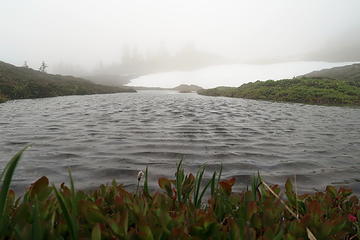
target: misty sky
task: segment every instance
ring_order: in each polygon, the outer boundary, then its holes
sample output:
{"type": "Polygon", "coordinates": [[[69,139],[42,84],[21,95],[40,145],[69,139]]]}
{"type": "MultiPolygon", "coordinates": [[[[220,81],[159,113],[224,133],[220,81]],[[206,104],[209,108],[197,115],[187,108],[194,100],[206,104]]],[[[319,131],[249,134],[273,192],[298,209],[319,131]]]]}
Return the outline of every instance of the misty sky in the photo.
{"type": "Polygon", "coordinates": [[[244,62],[260,60],[299,60],[360,61],[360,55],[360,0],[243,0],[223,0],[219,1],[205,0],[113,0],[96,1],[85,0],[1,0],[0,11],[0,60],[21,66],[26,59],[31,67],[37,68],[43,59],[50,65],[65,63],[77,65],[87,68],[93,67],[101,61],[105,64],[109,64],[120,61],[122,51],[125,45],[136,47],[145,54],[165,46],[170,52],[190,43],[205,51],[239,59],[244,62]]]}

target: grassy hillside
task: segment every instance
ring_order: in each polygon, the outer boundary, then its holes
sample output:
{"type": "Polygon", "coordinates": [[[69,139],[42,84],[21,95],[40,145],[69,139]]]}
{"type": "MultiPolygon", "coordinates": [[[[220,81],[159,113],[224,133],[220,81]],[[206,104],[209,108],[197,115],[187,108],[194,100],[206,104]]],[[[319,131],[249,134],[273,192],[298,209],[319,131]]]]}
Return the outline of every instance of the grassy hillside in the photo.
{"type": "Polygon", "coordinates": [[[31,69],[22,67],[17,67],[0,61],[0,102],[13,99],[39,98],[48,97],[72,95],[101,94],[123,92],[134,92],[135,90],[123,87],[114,87],[99,85],[83,79],[70,76],[54,75],[45,73],[31,69]]]}
{"type": "Polygon", "coordinates": [[[300,78],[288,79],[274,81],[271,80],[245,84],[237,88],[227,87],[220,87],[212,89],[198,91],[199,94],[211,96],[217,96],[234,97],[254,99],[264,100],[279,101],[304,103],[313,104],[338,105],[360,105],[360,81],[354,81],[338,80],[326,78],[311,78],[304,77],[300,78]]]}
{"type": "Polygon", "coordinates": [[[319,71],[315,71],[304,75],[304,77],[309,77],[316,78],[320,77],[331,78],[339,80],[354,81],[360,81],[360,64],[354,64],[350,65],[328,69],[321,70],[319,71]]]}
{"type": "Polygon", "coordinates": [[[192,85],[182,84],[178,86],[172,89],[175,90],[176,90],[180,92],[185,93],[195,92],[201,90],[202,88],[196,85],[190,84],[192,85]]]}

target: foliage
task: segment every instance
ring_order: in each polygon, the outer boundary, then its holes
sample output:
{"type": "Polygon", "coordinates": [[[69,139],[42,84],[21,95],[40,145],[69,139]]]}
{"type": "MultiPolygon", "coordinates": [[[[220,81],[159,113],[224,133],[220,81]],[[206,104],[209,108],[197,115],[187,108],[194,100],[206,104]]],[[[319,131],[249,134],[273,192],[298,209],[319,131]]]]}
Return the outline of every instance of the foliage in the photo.
{"type": "Polygon", "coordinates": [[[360,210],[359,199],[351,194],[350,189],[327,187],[325,191],[297,196],[290,180],[286,181],[285,189],[286,200],[279,199],[280,186],[269,186],[258,176],[254,176],[250,189],[239,193],[231,192],[236,179],[221,180],[221,173],[215,172],[207,183],[203,182],[204,167],[200,169],[194,177],[191,173],[185,174],[182,163],[178,164],[175,179],[159,178],[159,186],[164,192],[150,193],[147,186],[148,170],[145,171],[145,185],[142,192],[131,193],[115,182],[110,185],[102,185],[98,188],[88,192],[76,191],[70,174],[70,188],[63,184],[58,188],[50,186],[47,177],[42,177],[30,186],[21,198],[16,198],[14,192],[7,189],[16,165],[23,152],[19,152],[6,167],[2,176],[4,177],[0,198],[4,195],[6,200],[1,217],[0,239],[118,239],[266,239],[319,239],[354,239],[359,236],[359,224],[360,210]],[[207,202],[203,201],[204,193],[210,191],[207,202]]]}
{"type": "Polygon", "coordinates": [[[314,104],[337,105],[360,105],[360,81],[349,81],[324,78],[307,78],[299,78],[280,80],[275,81],[271,80],[265,81],[258,81],[254,83],[247,83],[237,88],[227,87],[220,87],[212,89],[198,91],[199,94],[211,96],[217,96],[234,97],[264,100],[279,101],[305,103],[314,104]]]}
{"type": "Polygon", "coordinates": [[[181,93],[188,93],[195,92],[202,89],[202,88],[196,85],[190,84],[192,85],[182,84],[178,86],[173,88],[173,90],[175,90],[181,93]]]}
{"type": "Polygon", "coordinates": [[[7,97],[6,97],[0,93],[0,103],[4,102],[8,100],[7,97]]]}
{"type": "Polygon", "coordinates": [[[107,93],[128,92],[132,92],[135,90],[123,87],[114,87],[99,85],[83,79],[70,76],[54,75],[24,67],[17,67],[0,61],[0,103],[10,99],[38,98],[59,96],[72,95],[100,94],[107,93]]]}

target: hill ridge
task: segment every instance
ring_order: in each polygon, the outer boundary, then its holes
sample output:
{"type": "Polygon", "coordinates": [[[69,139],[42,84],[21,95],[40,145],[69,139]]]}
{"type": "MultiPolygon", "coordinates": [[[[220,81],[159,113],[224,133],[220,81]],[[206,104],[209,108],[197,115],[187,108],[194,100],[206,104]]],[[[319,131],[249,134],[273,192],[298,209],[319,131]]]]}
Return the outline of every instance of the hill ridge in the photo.
{"type": "Polygon", "coordinates": [[[15,66],[4,62],[0,60],[0,102],[3,102],[7,100],[17,99],[36,98],[53,97],[57,96],[76,95],[101,94],[125,92],[136,92],[132,89],[127,87],[115,87],[96,84],[88,80],[72,76],[66,76],[55,74],[50,74],[29,68],[15,66]]]}

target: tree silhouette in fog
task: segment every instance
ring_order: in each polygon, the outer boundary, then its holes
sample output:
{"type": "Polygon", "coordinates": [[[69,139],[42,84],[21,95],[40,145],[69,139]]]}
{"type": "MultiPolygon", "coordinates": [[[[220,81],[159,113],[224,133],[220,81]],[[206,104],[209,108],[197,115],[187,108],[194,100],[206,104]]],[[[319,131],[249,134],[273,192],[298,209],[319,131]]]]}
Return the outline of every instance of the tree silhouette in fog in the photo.
{"type": "Polygon", "coordinates": [[[44,60],[39,68],[39,71],[44,72],[46,72],[46,68],[49,66],[45,64],[47,63],[45,63],[44,60]]]}

